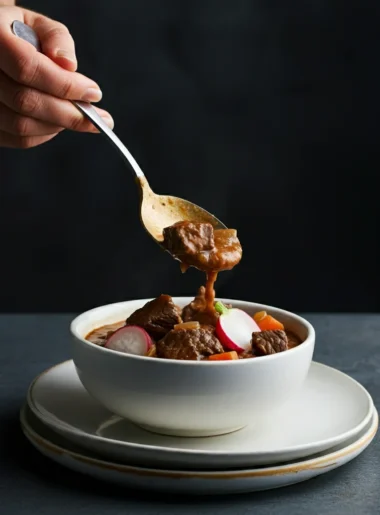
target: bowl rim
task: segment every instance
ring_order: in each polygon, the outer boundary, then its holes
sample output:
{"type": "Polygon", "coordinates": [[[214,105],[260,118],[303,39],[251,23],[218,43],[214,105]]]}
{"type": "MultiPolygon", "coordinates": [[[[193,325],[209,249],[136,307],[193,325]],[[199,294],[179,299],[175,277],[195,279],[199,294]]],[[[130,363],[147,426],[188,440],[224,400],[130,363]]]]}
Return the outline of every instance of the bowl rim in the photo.
{"type": "MultiPolygon", "coordinates": [[[[143,305],[155,298],[155,297],[143,299],[134,299],[102,305],[85,311],[73,318],[70,324],[70,332],[81,344],[87,346],[94,351],[102,352],[110,356],[118,356],[122,359],[130,359],[144,362],[185,366],[242,366],[259,362],[282,359],[287,356],[302,352],[305,348],[315,343],[315,330],[311,323],[303,317],[292,312],[277,307],[256,302],[235,299],[217,298],[221,302],[228,304],[240,303],[247,304],[251,306],[257,306],[262,310],[276,312],[284,316],[294,320],[307,329],[307,335],[304,341],[298,346],[284,352],[263,356],[256,357],[255,359],[243,359],[227,361],[212,361],[204,360],[200,361],[192,360],[176,360],[164,358],[158,358],[125,353],[97,345],[85,339],[76,328],[82,321],[96,311],[100,311],[104,308],[119,307],[126,306],[130,303],[139,302],[143,305]]],[[[191,302],[195,297],[182,297],[176,296],[172,298],[175,303],[180,302],[191,302]]],[[[101,327],[101,321],[98,327],[101,327]]]]}

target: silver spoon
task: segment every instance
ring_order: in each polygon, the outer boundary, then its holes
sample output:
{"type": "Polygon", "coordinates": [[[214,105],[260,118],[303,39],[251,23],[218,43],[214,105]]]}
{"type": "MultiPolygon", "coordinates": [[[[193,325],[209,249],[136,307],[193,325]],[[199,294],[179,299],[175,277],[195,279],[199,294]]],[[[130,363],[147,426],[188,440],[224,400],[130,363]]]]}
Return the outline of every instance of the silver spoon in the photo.
{"type": "MultiPolygon", "coordinates": [[[[72,102],[85,117],[89,119],[98,130],[102,132],[117,149],[135,174],[137,183],[140,191],[140,216],[143,226],[156,242],[160,244],[163,239],[163,229],[179,221],[186,220],[211,223],[215,229],[226,229],[226,226],[214,216],[202,208],[186,200],[171,196],[155,194],[150,187],[144,174],[134,158],[129,151],[113,131],[109,128],[90,103],[79,101],[72,102]]],[[[31,27],[17,20],[12,23],[12,30],[15,35],[31,43],[41,53],[41,46],[36,33],[31,27]]]]}

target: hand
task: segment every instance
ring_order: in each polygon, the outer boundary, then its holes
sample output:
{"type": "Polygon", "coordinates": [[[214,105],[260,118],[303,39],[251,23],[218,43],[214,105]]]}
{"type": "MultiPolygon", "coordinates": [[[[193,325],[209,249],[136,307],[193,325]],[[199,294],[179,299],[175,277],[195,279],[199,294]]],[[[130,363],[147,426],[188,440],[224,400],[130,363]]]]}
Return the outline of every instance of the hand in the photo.
{"type": "MultiPolygon", "coordinates": [[[[18,148],[30,148],[51,140],[64,129],[86,132],[99,132],[68,100],[81,100],[91,102],[100,101],[102,94],[98,85],[90,79],[76,72],[77,64],[73,39],[65,26],[37,13],[16,7],[0,7],[0,146],[18,148]],[[41,43],[43,53],[39,53],[31,44],[15,36],[10,27],[14,20],[22,21],[33,28],[37,33],[41,43]]],[[[113,118],[104,110],[96,108],[98,112],[110,127],[113,128],[113,118]]]]}

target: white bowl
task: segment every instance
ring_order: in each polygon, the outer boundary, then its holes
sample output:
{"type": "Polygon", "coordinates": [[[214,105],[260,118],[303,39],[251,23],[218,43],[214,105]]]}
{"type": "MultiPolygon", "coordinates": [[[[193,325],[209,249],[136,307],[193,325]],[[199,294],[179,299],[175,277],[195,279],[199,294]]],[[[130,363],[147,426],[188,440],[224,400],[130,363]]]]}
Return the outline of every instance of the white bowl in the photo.
{"type": "MultiPolygon", "coordinates": [[[[301,388],[308,373],[314,351],[315,331],[310,323],[298,315],[266,305],[228,299],[220,299],[251,314],[261,310],[266,310],[302,339],[303,343],[288,351],[258,358],[219,362],[195,361],[181,361],[129,355],[101,347],[85,340],[85,336],[95,328],[123,320],[151,299],[145,299],[111,304],[92,309],[76,317],[71,324],[73,358],[80,380],[89,393],[111,412],[129,420],[146,429],[161,434],[196,437],[217,435],[231,432],[251,424],[281,423],[281,412],[301,388]]],[[[172,300],[182,308],[194,298],[180,297],[172,300]]]]}

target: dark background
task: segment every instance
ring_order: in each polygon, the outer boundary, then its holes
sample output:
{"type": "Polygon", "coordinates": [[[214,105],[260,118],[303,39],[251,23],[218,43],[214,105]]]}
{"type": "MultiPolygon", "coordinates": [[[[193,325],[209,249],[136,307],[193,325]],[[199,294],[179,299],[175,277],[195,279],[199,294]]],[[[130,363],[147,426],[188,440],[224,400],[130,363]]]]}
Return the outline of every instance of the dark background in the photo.
{"type": "MultiPolygon", "coordinates": [[[[237,228],[244,250],[243,261],[234,271],[221,273],[217,286],[217,295],[263,302],[298,311],[379,311],[380,304],[376,226],[380,209],[376,182],[379,171],[379,36],[380,6],[379,2],[235,0],[112,0],[48,1],[36,0],[21,3],[67,24],[75,38],[80,71],[97,80],[104,93],[102,104],[115,117],[115,130],[131,151],[146,174],[154,190],[187,198],[212,211],[230,227],[237,228]]],[[[102,136],[65,132],[49,143],[29,151],[0,149],[1,311],[79,311],[104,303],[166,293],[191,296],[204,279],[195,269],[181,275],[178,265],[151,241],[139,224],[137,190],[129,170],[102,136]]]]}

